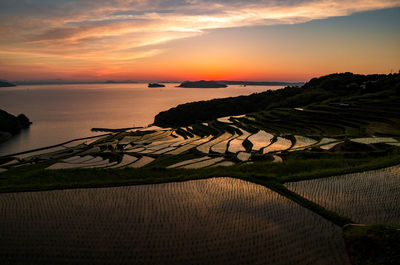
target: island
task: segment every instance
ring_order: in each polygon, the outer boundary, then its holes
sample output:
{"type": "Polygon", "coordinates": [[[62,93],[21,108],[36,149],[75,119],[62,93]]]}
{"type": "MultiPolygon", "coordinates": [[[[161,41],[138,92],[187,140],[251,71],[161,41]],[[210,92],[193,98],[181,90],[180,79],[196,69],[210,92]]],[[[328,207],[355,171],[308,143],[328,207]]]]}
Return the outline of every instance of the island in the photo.
{"type": "Polygon", "coordinates": [[[14,135],[18,133],[23,129],[29,127],[31,123],[29,119],[23,114],[19,114],[18,116],[15,116],[5,111],[0,109],[0,143],[5,141],[9,139],[14,135]]]}
{"type": "Polygon", "coordinates": [[[178,86],[178,87],[193,88],[223,88],[227,87],[227,85],[223,83],[215,81],[208,81],[202,80],[200,81],[185,81],[178,86]]]}
{"type": "Polygon", "coordinates": [[[16,86],[15,84],[5,80],[0,80],[0,87],[12,87],[16,86]]]}
{"type": "Polygon", "coordinates": [[[149,82],[148,87],[165,87],[165,85],[164,84],[154,83],[150,83],[149,82]]]}

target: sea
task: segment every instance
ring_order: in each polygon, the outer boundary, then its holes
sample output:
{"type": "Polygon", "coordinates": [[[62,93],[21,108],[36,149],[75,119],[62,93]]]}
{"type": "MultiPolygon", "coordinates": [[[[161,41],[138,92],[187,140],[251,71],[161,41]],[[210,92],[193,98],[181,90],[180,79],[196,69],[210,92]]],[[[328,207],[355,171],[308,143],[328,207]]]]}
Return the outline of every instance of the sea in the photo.
{"type": "Polygon", "coordinates": [[[283,88],[279,86],[251,86],[231,85],[226,88],[180,88],[178,83],[167,83],[165,87],[159,88],[148,88],[146,83],[130,83],[126,84],[90,84],[24,85],[14,87],[0,88],[0,108],[14,115],[24,113],[33,123],[30,128],[23,131],[6,142],[0,144],[0,156],[16,153],[57,144],[74,139],[104,134],[104,132],[92,132],[90,128],[125,128],[141,126],[147,126],[153,123],[155,115],[183,103],[244,95],[283,88]]]}

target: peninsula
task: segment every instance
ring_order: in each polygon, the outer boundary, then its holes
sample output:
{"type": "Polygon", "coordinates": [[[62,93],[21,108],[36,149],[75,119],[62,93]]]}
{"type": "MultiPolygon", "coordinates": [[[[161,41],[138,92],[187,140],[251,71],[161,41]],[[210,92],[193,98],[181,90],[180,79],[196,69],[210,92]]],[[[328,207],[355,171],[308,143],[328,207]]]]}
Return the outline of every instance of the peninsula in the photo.
{"type": "Polygon", "coordinates": [[[16,86],[15,84],[5,80],[0,80],[0,87],[11,87],[16,86]]]}

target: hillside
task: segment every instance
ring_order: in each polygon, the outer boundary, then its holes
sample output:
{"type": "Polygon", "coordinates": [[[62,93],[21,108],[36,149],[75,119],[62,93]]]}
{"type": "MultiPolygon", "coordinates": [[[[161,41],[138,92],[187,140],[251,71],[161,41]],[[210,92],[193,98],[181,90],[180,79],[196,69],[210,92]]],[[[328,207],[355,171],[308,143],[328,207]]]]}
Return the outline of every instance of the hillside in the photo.
{"type": "Polygon", "coordinates": [[[398,98],[400,94],[400,74],[378,75],[357,75],[350,73],[343,73],[330,75],[312,79],[301,87],[295,86],[273,91],[267,91],[250,95],[183,104],[169,110],[161,112],[155,117],[154,123],[159,126],[183,126],[212,120],[220,117],[244,114],[249,114],[254,117],[258,126],[267,127],[274,131],[285,130],[284,126],[287,125],[286,131],[298,130],[307,130],[308,134],[320,133],[339,134],[348,127],[356,129],[372,123],[384,123],[390,118],[396,119],[377,129],[386,132],[390,131],[390,126],[397,128],[399,123],[396,117],[400,109],[398,98]]]}

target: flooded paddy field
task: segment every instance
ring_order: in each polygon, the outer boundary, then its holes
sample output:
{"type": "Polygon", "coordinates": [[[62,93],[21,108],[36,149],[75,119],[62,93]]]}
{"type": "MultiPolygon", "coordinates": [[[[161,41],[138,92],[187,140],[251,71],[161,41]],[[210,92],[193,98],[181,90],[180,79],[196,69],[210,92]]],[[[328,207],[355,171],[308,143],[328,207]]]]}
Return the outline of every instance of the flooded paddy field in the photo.
{"type": "Polygon", "coordinates": [[[353,221],[361,223],[389,223],[400,224],[400,165],[392,167],[376,170],[312,180],[288,183],[286,185],[289,189],[310,200],[330,210],[352,219],[353,221]]]}
{"type": "MultiPolygon", "coordinates": [[[[324,151],[328,151],[339,144],[343,145],[343,138],[332,138],[291,134],[282,135],[276,132],[268,132],[260,128],[253,127],[249,124],[245,124],[251,117],[245,116],[238,118],[231,116],[218,121],[214,120],[195,128],[191,126],[172,128],[163,128],[156,126],[123,130],[119,132],[107,134],[90,139],[77,139],[64,144],[49,147],[38,151],[34,150],[6,157],[2,160],[0,155],[0,172],[6,172],[11,169],[24,165],[34,165],[42,166],[48,169],[95,168],[133,168],[151,167],[161,160],[164,168],[208,168],[216,165],[223,166],[241,165],[248,162],[263,161],[285,162],[285,153],[315,148],[324,151]],[[77,158],[84,159],[88,156],[94,157],[99,160],[90,160],[92,164],[82,163],[79,159],[73,163],[68,159],[77,158]],[[188,154],[192,154],[189,160],[177,160],[173,157],[188,154]],[[213,159],[195,164],[190,159],[206,159],[209,155],[213,159]],[[234,125],[229,122],[233,120],[241,119],[241,123],[234,125]]],[[[391,147],[399,143],[398,139],[387,137],[366,137],[362,138],[349,138],[353,144],[364,145],[364,148],[370,148],[367,143],[385,144],[391,147]]]]}
{"type": "Polygon", "coordinates": [[[248,95],[253,93],[282,88],[282,86],[249,86],[231,85],[226,88],[217,88],[209,89],[177,87],[179,83],[166,83],[164,88],[148,88],[146,83],[128,83],[126,84],[68,84],[34,85],[21,85],[16,87],[4,88],[0,89],[0,107],[13,114],[26,113],[33,123],[29,130],[24,130],[9,141],[0,144],[0,156],[44,147],[77,138],[96,135],[103,133],[90,131],[93,127],[108,128],[123,128],[139,126],[146,126],[154,121],[154,116],[161,111],[166,110],[182,103],[243,95],[248,95]]]}
{"type": "Polygon", "coordinates": [[[25,263],[34,264],[85,264],[89,263],[102,264],[348,264],[341,228],[274,192],[262,186],[241,180],[228,178],[212,178],[210,179],[164,184],[92,189],[82,189],[0,194],[0,236],[0,259],[7,264],[25,263]]]}

